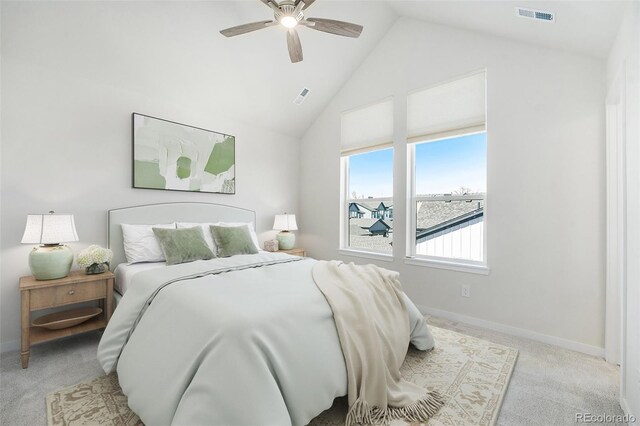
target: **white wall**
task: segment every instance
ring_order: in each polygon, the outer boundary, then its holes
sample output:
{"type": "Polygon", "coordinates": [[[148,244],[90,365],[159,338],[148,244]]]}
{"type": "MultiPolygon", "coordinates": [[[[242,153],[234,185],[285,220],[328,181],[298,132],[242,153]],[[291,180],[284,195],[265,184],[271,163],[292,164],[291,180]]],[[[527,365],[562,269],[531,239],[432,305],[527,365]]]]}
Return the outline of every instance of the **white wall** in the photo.
{"type": "Polygon", "coordinates": [[[626,328],[626,343],[623,348],[622,385],[621,394],[624,409],[637,417],[640,416],[640,265],[638,261],[640,257],[640,195],[640,19],[640,4],[634,2],[629,7],[621,26],[607,63],[607,86],[622,83],[624,90],[623,96],[625,113],[626,169],[626,254],[626,300],[623,311],[626,316],[623,320],[623,328],[626,328]],[[617,77],[619,81],[614,83],[617,77]]]}
{"type": "Polygon", "coordinates": [[[418,305],[483,320],[485,325],[517,328],[531,336],[597,354],[602,352],[604,335],[605,222],[604,64],[598,60],[562,51],[556,51],[496,37],[408,19],[399,19],[303,137],[301,168],[301,213],[298,226],[304,231],[302,243],[311,256],[369,263],[368,259],[338,255],[340,112],[391,96],[395,99],[395,163],[394,262],[377,262],[381,266],[400,271],[404,287],[418,305]],[[401,231],[406,225],[406,149],[403,142],[406,132],[406,96],[408,91],[440,82],[484,68],[488,71],[488,196],[487,201],[488,261],[491,271],[487,276],[404,264],[403,260],[406,238],[401,231]],[[472,298],[461,298],[461,284],[471,285],[472,298]]]}
{"type": "MultiPolygon", "coordinates": [[[[51,4],[25,2],[3,4],[1,27],[2,126],[1,213],[0,260],[3,266],[0,278],[0,333],[2,350],[16,349],[20,334],[18,277],[30,274],[26,259],[31,247],[20,243],[27,214],[51,211],[74,213],[80,242],[70,245],[76,252],[90,244],[107,245],[107,209],[151,203],[186,201],[222,203],[256,210],[258,218],[257,228],[263,239],[270,235],[274,213],[297,211],[299,140],[252,125],[225,114],[225,106],[217,103],[216,92],[204,91],[189,97],[177,95],[183,83],[193,87],[191,62],[172,57],[166,59],[149,49],[175,44],[173,29],[154,22],[162,13],[147,14],[140,4],[119,5],[108,11],[102,3],[80,4],[75,2],[51,4]],[[222,132],[236,136],[237,196],[131,189],[131,115],[133,111],[222,132]],[[154,70],[153,84],[137,84],[144,79],[137,70],[154,70]],[[140,40],[126,39],[123,34],[140,34],[140,40]],[[144,44],[141,40],[153,40],[153,46],[144,44]]],[[[191,51],[185,44],[183,57],[196,59],[203,51],[191,51]]],[[[218,79],[217,67],[207,70],[208,79],[218,79]]],[[[155,5],[159,8],[174,6],[155,5]]]]}

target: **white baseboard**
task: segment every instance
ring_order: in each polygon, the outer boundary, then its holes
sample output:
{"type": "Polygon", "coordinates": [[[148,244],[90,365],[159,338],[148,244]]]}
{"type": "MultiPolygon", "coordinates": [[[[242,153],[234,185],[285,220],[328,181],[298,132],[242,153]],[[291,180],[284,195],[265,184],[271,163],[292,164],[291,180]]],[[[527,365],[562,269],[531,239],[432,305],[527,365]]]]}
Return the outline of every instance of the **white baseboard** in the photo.
{"type": "Polygon", "coordinates": [[[605,353],[603,348],[544,334],[529,330],[489,321],[456,313],[446,311],[421,305],[416,305],[423,314],[427,314],[455,321],[466,323],[475,326],[519,337],[523,337],[532,340],[561,347],[567,349],[598,357],[604,358],[605,353]]]}
{"type": "Polygon", "coordinates": [[[20,349],[20,341],[18,340],[11,340],[13,341],[8,341],[0,342],[0,353],[4,353],[14,351],[16,351],[20,349]]]}
{"type": "Polygon", "coordinates": [[[635,416],[635,413],[632,413],[629,407],[629,405],[626,399],[627,398],[621,398],[620,401],[621,408],[622,408],[624,413],[629,417],[634,417],[636,420],[639,417],[635,416]]]}

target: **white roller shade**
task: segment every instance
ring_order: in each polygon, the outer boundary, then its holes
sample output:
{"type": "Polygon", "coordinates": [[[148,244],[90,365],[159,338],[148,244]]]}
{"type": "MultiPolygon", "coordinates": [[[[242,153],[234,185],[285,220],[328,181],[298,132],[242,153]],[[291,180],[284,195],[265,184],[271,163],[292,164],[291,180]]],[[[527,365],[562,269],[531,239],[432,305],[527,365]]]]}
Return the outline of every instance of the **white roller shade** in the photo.
{"type": "Polygon", "coordinates": [[[409,94],[407,102],[407,135],[409,143],[435,139],[466,131],[479,131],[485,129],[486,117],[486,74],[484,71],[463,78],[409,94]]]}
{"type": "Polygon", "coordinates": [[[393,99],[386,99],[386,100],[361,108],[343,113],[341,121],[341,151],[342,155],[348,155],[373,149],[380,148],[389,147],[393,145],[393,99]]]}

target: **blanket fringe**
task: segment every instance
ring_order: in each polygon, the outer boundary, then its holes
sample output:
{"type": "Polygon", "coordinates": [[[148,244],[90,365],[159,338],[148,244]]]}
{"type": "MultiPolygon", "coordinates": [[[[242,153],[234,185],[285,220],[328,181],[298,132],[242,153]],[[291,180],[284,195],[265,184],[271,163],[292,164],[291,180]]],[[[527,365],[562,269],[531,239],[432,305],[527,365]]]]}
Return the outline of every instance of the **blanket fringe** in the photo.
{"type": "Polygon", "coordinates": [[[398,419],[404,419],[410,422],[425,422],[430,418],[437,413],[440,408],[444,405],[445,399],[438,392],[434,391],[427,394],[422,398],[415,402],[404,407],[388,407],[384,408],[376,407],[370,408],[366,400],[362,398],[358,398],[350,408],[345,421],[345,426],[360,425],[388,425],[391,420],[398,419]]]}

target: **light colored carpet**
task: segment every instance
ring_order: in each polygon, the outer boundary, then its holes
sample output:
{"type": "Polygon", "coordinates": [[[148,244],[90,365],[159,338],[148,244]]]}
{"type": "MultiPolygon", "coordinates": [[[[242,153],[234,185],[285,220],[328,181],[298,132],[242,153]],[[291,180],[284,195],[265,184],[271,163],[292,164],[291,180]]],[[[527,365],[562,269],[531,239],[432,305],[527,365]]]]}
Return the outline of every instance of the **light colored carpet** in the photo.
{"type": "MultiPolygon", "coordinates": [[[[575,412],[584,412],[617,415],[623,414],[618,402],[619,370],[602,359],[512,336],[442,319],[431,317],[428,321],[435,326],[445,328],[518,349],[519,356],[496,424],[506,426],[533,425],[550,426],[575,425],[575,412]]],[[[25,425],[42,426],[47,424],[45,396],[54,391],[104,374],[97,363],[95,354],[100,336],[98,331],[33,347],[29,369],[21,369],[19,351],[2,354],[0,358],[0,424],[15,426],[25,425]]]]}
{"type": "Polygon", "coordinates": [[[625,415],[619,404],[619,368],[606,362],[601,358],[591,356],[534,341],[435,317],[429,317],[428,322],[432,325],[445,328],[514,348],[519,351],[518,361],[509,385],[497,424],[501,426],[554,426],[575,425],[576,413],[625,415]]]}
{"type": "MultiPolygon", "coordinates": [[[[517,351],[511,348],[444,329],[433,327],[432,331],[437,344],[435,349],[427,353],[411,349],[401,369],[404,378],[429,390],[441,392],[447,402],[429,422],[429,426],[458,425],[481,426],[494,425],[517,357],[517,351]]],[[[122,393],[114,374],[97,378],[47,395],[46,401],[49,425],[58,426],[73,424],[98,424],[139,425],[139,419],[128,408],[126,398],[122,393]]],[[[312,426],[340,426],[344,424],[347,411],[345,400],[341,398],[333,406],[311,422],[312,426]]],[[[391,424],[406,425],[403,421],[396,420],[391,424]]]]}

